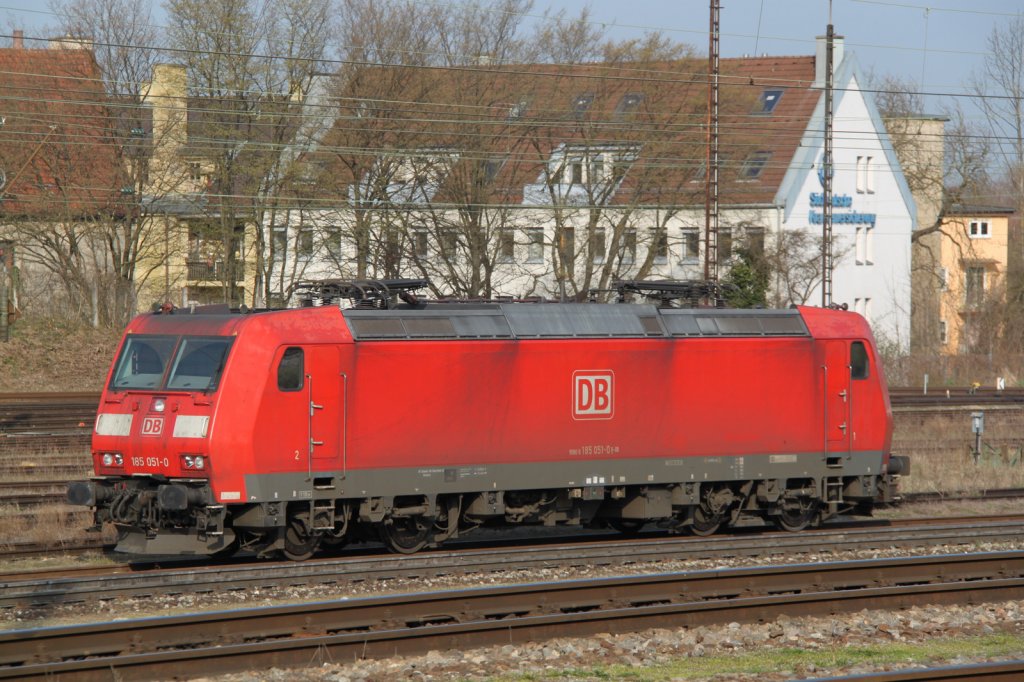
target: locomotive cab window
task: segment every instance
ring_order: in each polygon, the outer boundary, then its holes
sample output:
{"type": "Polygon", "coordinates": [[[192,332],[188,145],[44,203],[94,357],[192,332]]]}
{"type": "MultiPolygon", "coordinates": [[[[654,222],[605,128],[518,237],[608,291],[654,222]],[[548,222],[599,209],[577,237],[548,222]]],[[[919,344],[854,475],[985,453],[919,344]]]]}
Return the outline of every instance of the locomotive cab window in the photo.
{"type": "Polygon", "coordinates": [[[117,361],[115,370],[112,376],[110,388],[114,390],[137,389],[157,389],[162,385],[165,372],[178,340],[176,336],[146,335],[132,335],[127,340],[117,361]]]}
{"type": "Polygon", "coordinates": [[[278,366],[277,378],[279,391],[297,391],[302,389],[304,381],[304,353],[301,347],[289,347],[284,352],[278,366]]]}
{"type": "Polygon", "coordinates": [[[850,362],[851,368],[851,378],[856,379],[867,379],[869,376],[869,359],[865,344],[860,341],[856,341],[851,344],[850,362]]]}
{"type": "Polygon", "coordinates": [[[167,389],[182,389],[194,391],[215,391],[233,339],[229,337],[185,337],[181,340],[167,383],[167,389]]]}

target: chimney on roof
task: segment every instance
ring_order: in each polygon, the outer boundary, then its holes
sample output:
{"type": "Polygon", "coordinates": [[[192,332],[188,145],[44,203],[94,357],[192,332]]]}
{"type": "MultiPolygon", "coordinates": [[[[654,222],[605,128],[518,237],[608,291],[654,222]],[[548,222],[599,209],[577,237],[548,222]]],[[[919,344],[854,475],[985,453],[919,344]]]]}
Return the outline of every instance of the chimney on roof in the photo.
{"type": "MultiPolygon", "coordinates": [[[[827,40],[827,36],[817,36],[816,41],[815,74],[815,80],[812,87],[821,88],[825,88],[826,76],[826,62],[827,40]]],[[[840,66],[844,58],[844,37],[839,35],[834,35],[833,40],[833,76],[840,66]]]]}
{"type": "Polygon", "coordinates": [[[24,34],[23,30],[19,29],[15,29],[13,32],[13,49],[24,49],[24,34]]]}

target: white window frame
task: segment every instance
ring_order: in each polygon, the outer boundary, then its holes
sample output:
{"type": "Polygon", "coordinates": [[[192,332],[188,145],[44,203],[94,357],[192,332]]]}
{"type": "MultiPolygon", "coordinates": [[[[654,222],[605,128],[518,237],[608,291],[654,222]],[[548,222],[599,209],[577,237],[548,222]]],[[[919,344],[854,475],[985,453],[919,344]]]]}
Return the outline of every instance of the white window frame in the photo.
{"type": "Polygon", "coordinates": [[[545,263],[544,233],[542,228],[526,228],[525,231],[527,238],[527,252],[526,263],[545,263]]]}
{"type": "Polygon", "coordinates": [[[991,226],[988,220],[979,220],[970,220],[968,231],[969,237],[972,239],[987,239],[991,238],[991,226]]]}
{"type": "Polygon", "coordinates": [[[652,259],[652,263],[660,265],[667,264],[669,260],[670,250],[667,228],[652,227],[648,229],[650,236],[650,248],[654,253],[652,259]],[[659,255],[658,251],[662,246],[665,252],[659,255]]]}
{"type": "Polygon", "coordinates": [[[682,248],[680,254],[680,263],[685,264],[692,264],[699,263],[700,259],[700,232],[699,228],[693,227],[689,227],[681,229],[682,237],[682,248]],[[693,254],[689,254],[690,239],[691,235],[696,237],[696,248],[693,254]]]}

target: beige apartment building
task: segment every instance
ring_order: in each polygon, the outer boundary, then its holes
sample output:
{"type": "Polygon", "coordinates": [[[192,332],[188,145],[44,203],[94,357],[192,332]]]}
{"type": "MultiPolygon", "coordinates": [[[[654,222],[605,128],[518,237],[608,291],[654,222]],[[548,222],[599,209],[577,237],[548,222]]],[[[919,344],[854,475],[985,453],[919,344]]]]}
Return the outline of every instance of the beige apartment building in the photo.
{"type": "Polygon", "coordinates": [[[943,215],[937,239],[933,241],[938,268],[934,278],[934,293],[938,309],[937,350],[945,354],[970,353],[984,334],[991,334],[997,330],[984,328],[982,314],[989,305],[1005,302],[1009,253],[1009,232],[1014,210],[1010,208],[954,205],[943,215]]]}

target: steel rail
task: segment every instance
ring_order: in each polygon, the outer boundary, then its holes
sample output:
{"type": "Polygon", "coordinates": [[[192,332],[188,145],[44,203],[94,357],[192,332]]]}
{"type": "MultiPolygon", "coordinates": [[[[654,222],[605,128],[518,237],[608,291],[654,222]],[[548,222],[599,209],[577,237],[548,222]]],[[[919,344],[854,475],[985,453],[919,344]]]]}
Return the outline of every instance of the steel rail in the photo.
{"type": "Polygon", "coordinates": [[[16,631],[0,632],[0,679],[49,679],[67,674],[77,680],[150,679],[276,667],[305,666],[325,660],[337,661],[538,640],[561,636],[588,636],[603,632],[634,632],[645,629],[773,620],[780,615],[795,616],[847,613],[865,609],[894,609],[926,604],[982,603],[1024,597],[1024,551],[809,564],[568,581],[363,598],[16,631]]]}
{"type": "Polygon", "coordinates": [[[819,552],[898,547],[961,546],[981,541],[1004,542],[1024,540],[1024,517],[1011,517],[1010,521],[926,524],[916,519],[902,526],[840,529],[703,538],[664,536],[610,540],[582,538],[571,543],[478,549],[469,545],[409,556],[384,555],[354,556],[302,562],[251,563],[226,566],[187,563],[181,568],[165,568],[140,572],[125,572],[124,566],[105,569],[86,568],[81,575],[62,576],[60,571],[48,571],[46,577],[31,573],[0,575],[0,608],[39,607],[51,604],[87,603],[114,598],[181,593],[214,593],[259,587],[267,589],[295,585],[338,585],[379,580],[472,574],[509,575],[511,580],[535,569],[577,565],[592,567],[743,556],[805,555],[812,546],[819,552]]]}
{"type": "Polygon", "coordinates": [[[962,680],[984,680],[1017,682],[1024,678],[1024,660],[1013,660],[923,668],[917,667],[912,669],[888,671],[822,678],[805,678],[804,682],[908,682],[921,681],[936,682],[962,680]]]}

